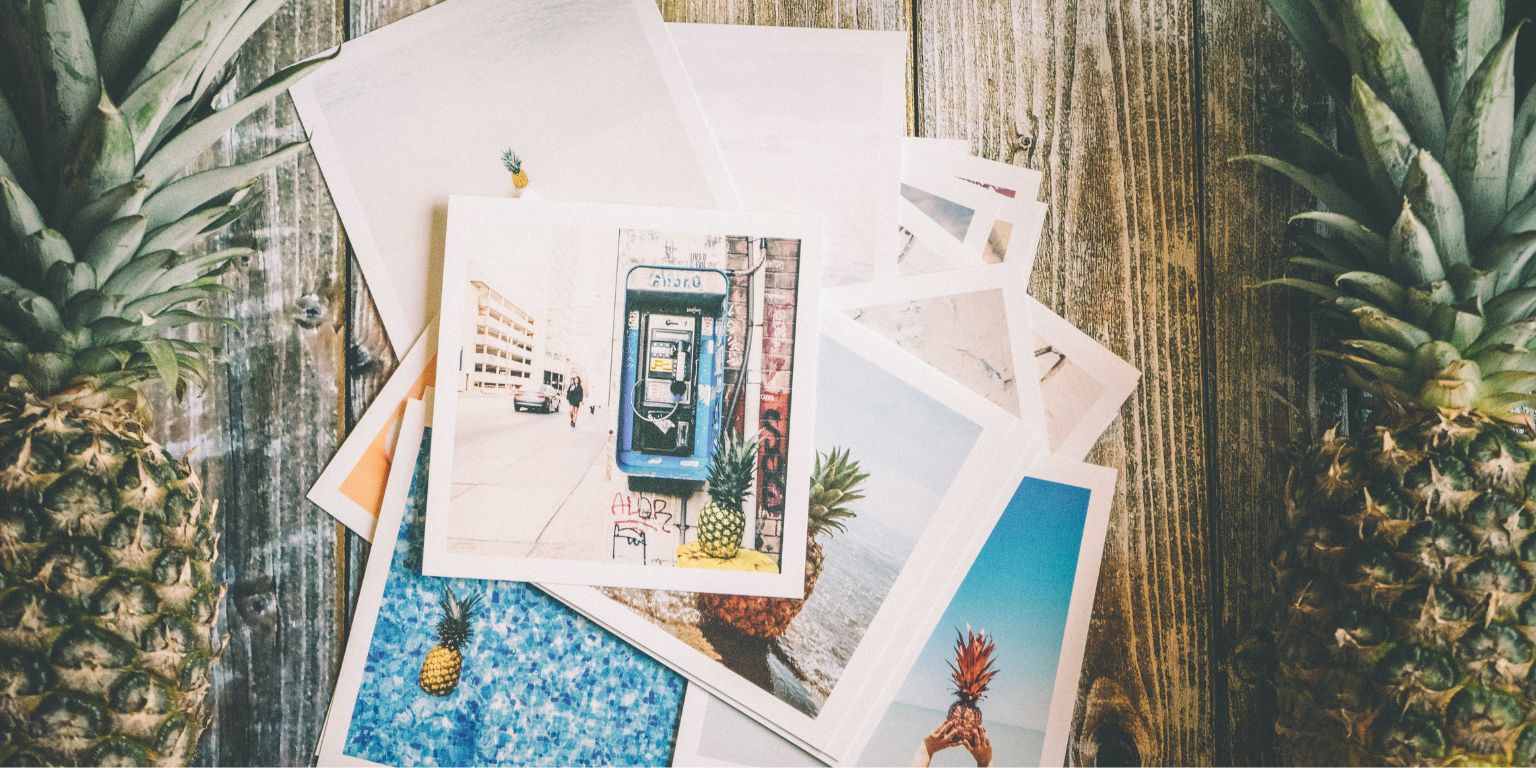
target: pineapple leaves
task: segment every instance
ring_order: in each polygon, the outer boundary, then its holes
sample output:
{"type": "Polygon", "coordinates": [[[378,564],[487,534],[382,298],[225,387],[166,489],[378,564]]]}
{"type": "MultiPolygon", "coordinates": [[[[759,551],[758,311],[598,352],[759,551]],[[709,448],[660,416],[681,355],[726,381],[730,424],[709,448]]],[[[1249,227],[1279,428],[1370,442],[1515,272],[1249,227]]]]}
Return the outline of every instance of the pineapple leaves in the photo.
{"type": "Polygon", "coordinates": [[[1496,227],[1507,202],[1511,143],[1514,125],[1514,40],[1523,23],[1515,26],[1488,55],[1474,73],[1467,85],[1452,117],[1446,153],[1446,168],[1462,198],[1467,220],[1467,235],[1474,241],[1480,240],[1496,227]]]}
{"type": "Polygon", "coordinates": [[[141,342],[141,348],[148,357],[160,378],[169,390],[175,391],[180,375],[180,369],[175,352],[168,340],[160,339],[149,339],[141,342]]]}
{"type": "Polygon", "coordinates": [[[109,277],[120,267],[131,259],[138,251],[145,235],[146,221],[142,216],[128,216],[116,220],[104,227],[83,251],[83,260],[92,266],[98,276],[109,277]]]}
{"type": "Polygon", "coordinates": [[[1402,183],[1402,196],[1432,235],[1441,261],[1446,267],[1470,264],[1464,214],[1461,201],[1448,174],[1433,156],[1422,150],[1417,152],[1409,166],[1402,183]]]}
{"type": "Polygon", "coordinates": [[[9,177],[25,187],[33,187],[37,181],[30,150],[20,124],[1,88],[0,90],[0,177],[9,177]]]}
{"type": "Polygon", "coordinates": [[[184,0],[178,16],[161,37],[144,65],[129,83],[128,90],[136,88],[154,74],[162,70],[190,49],[204,45],[205,41],[221,39],[250,0],[184,0]]]}
{"type": "Polygon", "coordinates": [[[17,183],[8,178],[0,178],[0,214],[4,215],[4,219],[7,229],[14,238],[21,240],[41,230],[46,226],[43,217],[31,199],[17,183]]]}
{"type": "Polygon", "coordinates": [[[1388,244],[1386,239],[1370,228],[1353,218],[1340,214],[1327,211],[1311,211],[1297,214],[1291,218],[1289,223],[1294,224],[1299,222],[1310,221],[1324,225],[1339,235],[1341,240],[1355,248],[1364,258],[1368,265],[1380,269],[1386,266],[1388,244]]]}
{"type": "Polygon", "coordinates": [[[1369,339],[1389,344],[1407,352],[1412,352],[1421,345],[1432,341],[1430,335],[1422,329],[1374,309],[1362,309],[1354,312],[1362,331],[1369,339]]]}
{"type": "Polygon", "coordinates": [[[78,0],[37,0],[0,3],[0,72],[7,72],[7,81],[16,85],[5,92],[27,137],[39,177],[54,178],[62,168],[98,102],[101,86],[88,30],[78,0]]]}
{"type": "Polygon", "coordinates": [[[1355,131],[1367,172],[1379,200],[1394,200],[1398,198],[1416,149],[1406,127],[1388,105],[1380,99],[1362,79],[1357,76],[1352,78],[1350,111],[1354,118],[1355,131]]]}
{"type": "Polygon", "coordinates": [[[1413,285],[1422,285],[1443,280],[1445,276],[1444,268],[1436,251],[1436,245],[1429,231],[1413,212],[1410,204],[1405,203],[1399,218],[1389,234],[1387,250],[1388,262],[1393,274],[1413,285]]]}
{"type": "Polygon", "coordinates": [[[102,0],[91,17],[90,34],[95,43],[96,55],[102,78],[112,94],[122,93],[137,73],[156,43],[176,19],[182,4],[181,0],[102,0]]]}
{"type": "Polygon", "coordinates": [[[1372,304],[1394,311],[1399,310],[1404,306],[1407,293],[1405,287],[1390,278],[1378,273],[1363,271],[1341,273],[1334,281],[1337,285],[1366,300],[1372,304]]]}
{"type": "Polygon", "coordinates": [[[1309,0],[1268,0],[1268,5],[1280,20],[1310,66],[1312,72],[1329,90],[1340,103],[1346,103],[1348,90],[1348,63],[1343,53],[1330,42],[1328,29],[1309,0]]]}
{"type": "Polygon", "coordinates": [[[217,81],[219,74],[244,44],[287,0],[255,0],[242,13],[218,45],[207,58],[190,98],[191,103],[201,103],[217,81]]]}
{"type": "Polygon", "coordinates": [[[1498,41],[1504,29],[1505,0],[1425,0],[1419,19],[1419,43],[1425,63],[1438,85],[1445,113],[1453,112],[1462,91],[1472,73],[1498,41]]]}
{"type": "Polygon", "coordinates": [[[1282,173],[1307,190],[1323,204],[1336,213],[1363,222],[1374,221],[1368,210],[1355,200],[1353,196],[1335,183],[1319,175],[1306,170],[1292,163],[1265,155],[1243,155],[1233,158],[1233,162],[1252,162],[1282,173]]]}
{"type": "Polygon", "coordinates": [[[1536,232],[1527,232],[1503,239],[1490,248],[1487,257],[1487,268],[1498,275],[1495,288],[1495,294],[1501,294],[1519,285],[1526,268],[1536,251],[1536,232]]]}
{"type": "Polygon", "coordinates": [[[87,243],[93,238],[109,223],[123,217],[138,214],[148,195],[149,185],[139,177],[110,191],[97,200],[85,206],[71,218],[67,233],[71,243],[82,244],[87,243]]]}
{"type": "Polygon", "coordinates": [[[1488,322],[1494,325],[1503,325],[1528,319],[1536,312],[1536,288],[1523,288],[1510,291],[1489,301],[1485,309],[1485,315],[1488,322]]]}
{"type": "Polygon", "coordinates": [[[1446,122],[1435,82],[1407,28],[1387,0],[1342,0],[1336,12],[1340,42],[1354,72],[1363,78],[1406,123],[1416,144],[1438,154],[1446,144],[1446,122]]]}
{"type": "Polygon", "coordinates": [[[182,92],[182,86],[192,71],[200,46],[194,46],[160,71],[143,82],[124,98],[122,109],[132,135],[135,162],[144,157],[160,128],[178,102],[185,98],[182,92]]]}
{"type": "Polygon", "coordinates": [[[99,199],[107,193],[130,180],[134,174],[135,157],[132,137],[121,113],[103,91],[95,113],[86,128],[73,158],[63,173],[54,220],[66,220],[86,204],[99,199]]]}
{"type": "Polygon", "coordinates": [[[295,142],[279,148],[267,156],[247,163],[215,168],[178,179],[159,190],[144,203],[143,212],[152,230],[163,227],[220,196],[237,193],[267,171],[285,162],[307,146],[307,142],[295,142]]]}
{"type": "Polygon", "coordinates": [[[183,169],[242,119],[264,106],[328,59],[314,59],[293,65],[272,75],[249,94],[235,103],[188,127],[166,142],[141,164],[140,172],[152,185],[159,186],[183,169]]]}

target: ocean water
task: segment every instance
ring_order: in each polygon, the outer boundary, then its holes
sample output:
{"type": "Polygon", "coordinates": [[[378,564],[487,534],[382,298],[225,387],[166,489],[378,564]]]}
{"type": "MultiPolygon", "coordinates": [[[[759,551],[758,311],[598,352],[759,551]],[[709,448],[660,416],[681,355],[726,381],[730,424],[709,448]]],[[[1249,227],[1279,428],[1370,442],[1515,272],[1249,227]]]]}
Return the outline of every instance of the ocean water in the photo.
{"type": "MultiPolygon", "coordinates": [[[[924,737],[943,722],[947,712],[893,701],[856,764],[863,766],[882,766],[909,765],[924,737]]],[[[986,720],[985,701],[982,708],[984,725],[993,748],[993,766],[1023,766],[1039,764],[1044,740],[1044,732],[1008,724],[986,720]]],[[[975,767],[975,761],[963,747],[952,747],[933,755],[931,766],[956,766],[975,767]]]]}
{"type": "Polygon", "coordinates": [[[420,575],[427,455],[425,448],[413,479],[411,495],[395,550],[344,751],[350,755],[389,765],[658,765],[670,759],[684,688],[684,679],[533,587],[520,583],[427,577],[420,575]],[[461,597],[479,593],[482,602],[473,623],[458,687],[446,698],[424,694],[417,682],[422,661],[437,641],[438,604],[445,584],[461,597]]]}

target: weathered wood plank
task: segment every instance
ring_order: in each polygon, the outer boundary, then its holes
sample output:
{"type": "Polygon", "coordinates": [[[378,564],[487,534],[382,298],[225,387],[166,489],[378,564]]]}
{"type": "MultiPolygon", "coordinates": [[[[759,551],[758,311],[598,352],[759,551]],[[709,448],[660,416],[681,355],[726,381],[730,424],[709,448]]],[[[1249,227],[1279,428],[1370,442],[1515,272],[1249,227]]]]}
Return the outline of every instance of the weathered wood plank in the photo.
{"type": "Polygon", "coordinates": [[[1279,757],[1275,751],[1272,632],[1278,612],[1271,559],[1281,520],[1287,449],[1306,441],[1316,425],[1339,422],[1344,407],[1340,382],[1330,367],[1305,358],[1316,339],[1303,299],[1280,289],[1254,290],[1251,286],[1280,274],[1286,217],[1310,206],[1310,198],[1279,176],[1245,165],[1228,165],[1227,158],[1251,151],[1273,151],[1264,112],[1281,111],[1327,121],[1327,105],[1278,21],[1260,3],[1235,5],[1208,0],[1202,3],[1201,48],[1202,261],[1206,291],[1204,342],[1207,349],[1209,480],[1212,507],[1218,640],[1213,652],[1218,666],[1213,685],[1219,700],[1213,728],[1220,764],[1274,764],[1279,757]],[[1274,72],[1299,73],[1291,77],[1273,77],[1274,72]]]}
{"type": "MultiPolygon", "coordinates": [[[[243,334],[224,333],[215,339],[228,350],[227,360],[214,368],[211,387],[180,402],[163,398],[155,404],[160,439],[178,450],[190,450],[210,498],[220,500],[223,556],[218,566],[230,589],[221,624],[230,641],[215,669],[213,719],[199,762],[229,764],[308,764],[339,660],[340,567],[334,521],[303,499],[308,486],[335,448],[341,348],[336,318],[342,307],[340,232],[313,159],[305,155],[267,176],[264,205],[219,240],[255,245],[260,252],[245,269],[225,280],[236,292],[218,308],[241,321],[243,334]]],[[[281,66],[330,46],[341,38],[342,3],[302,0],[287,5],[256,35],[236,61],[236,89],[242,93],[281,66]]],[[[204,163],[245,160],[303,136],[286,98],[247,120],[206,156],[204,163]]]]}
{"type": "Polygon", "coordinates": [[[1210,513],[1206,497],[1202,413],[1199,274],[1197,260],[1194,9],[1190,4],[1160,1],[963,0],[918,6],[916,118],[921,135],[969,138],[978,155],[1022,161],[1045,172],[1050,214],[1032,287],[1033,294],[1144,371],[1140,389],[1090,459],[1122,469],[1085,664],[1072,761],[1084,764],[1210,764],[1216,757],[1210,727],[1214,704],[1209,687],[1212,616],[1210,513]]]}

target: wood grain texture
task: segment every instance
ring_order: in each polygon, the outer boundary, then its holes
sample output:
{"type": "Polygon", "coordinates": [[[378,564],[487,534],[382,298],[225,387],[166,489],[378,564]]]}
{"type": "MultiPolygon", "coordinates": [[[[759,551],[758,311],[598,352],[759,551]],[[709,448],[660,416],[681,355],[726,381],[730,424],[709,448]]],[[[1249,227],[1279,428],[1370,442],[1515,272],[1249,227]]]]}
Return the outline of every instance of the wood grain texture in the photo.
{"type": "Polygon", "coordinates": [[[1218,761],[1213,735],[1210,649],[1213,642],[1209,500],[1206,495],[1200,336],[1202,301],[1199,271],[1194,10],[1189,3],[1144,1],[967,0],[919,6],[917,106],[919,132],[926,136],[968,138],[977,155],[1021,162],[1044,172],[1050,211],[1031,288],[1033,295],[1144,371],[1141,386],[1089,460],[1121,469],[1082,682],[1071,760],[1084,764],[1207,764],[1218,761]]]}
{"type": "MultiPolygon", "coordinates": [[[[333,520],[304,499],[309,485],[337,446],[338,389],[341,378],[341,335],[335,321],[342,308],[340,230],[316,165],[307,153],[266,176],[263,204],[218,240],[255,246],[259,254],[225,281],[234,291],[218,309],[241,322],[243,333],[223,332],[216,340],[228,351],[206,390],[181,400],[156,402],[159,438],[178,451],[190,450],[209,497],[220,502],[223,555],[218,566],[230,590],[220,622],[229,642],[215,668],[213,719],[199,755],[200,762],[227,764],[306,764],[310,761],[340,657],[341,565],[333,520]]],[[[245,92],[276,69],[335,44],[341,37],[343,10],[339,2],[301,2],[283,7],[255,36],[235,62],[235,93],[245,92]]],[[[286,97],[249,118],[204,157],[201,165],[249,160],[303,135],[286,97]]]]}
{"type": "MultiPolygon", "coordinates": [[[[1140,0],[658,0],[665,19],[679,21],[913,30],[908,114],[918,135],[967,138],[976,154],[1041,169],[1049,214],[1032,293],[1144,371],[1143,385],[1089,460],[1122,469],[1081,686],[1071,758],[1077,764],[1252,764],[1273,762],[1272,697],[1268,685],[1269,564],[1283,466],[1273,453],[1338,407],[1336,389],[1302,357],[1312,330],[1289,297],[1247,287],[1276,273],[1284,216],[1306,202],[1276,178],[1225,164],[1226,157],[1266,145],[1262,108],[1299,108],[1325,119],[1314,89],[1296,82],[1300,66],[1261,2],[1140,0]]],[[[230,236],[262,244],[261,257],[232,283],[247,335],[227,338],[231,359],[215,386],[185,402],[162,404],[161,434],[177,448],[197,447],[196,461],[225,512],[226,624],[232,641],[218,676],[218,716],[201,760],[229,764],[307,764],[328,699],[366,546],[303,499],[303,493],[396,363],[313,163],[307,156],[269,179],[267,207],[230,236]]],[[[241,58],[241,83],[249,84],[279,65],[431,6],[428,0],[292,0],[241,58]]],[[[247,121],[213,157],[246,157],[300,131],[286,102],[247,121]]]]}
{"type": "Polygon", "coordinates": [[[1257,283],[1280,275],[1287,248],[1283,240],[1287,216],[1310,207],[1308,197],[1271,173],[1227,160],[1244,152],[1275,151],[1263,126],[1265,111],[1282,111],[1327,121],[1327,105],[1310,79],[1266,77],[1275,71],[1306,72],[1301,61],[1274,15],[1253,8],[1209,0],[1202,4],[1200,36],[1202,131],[1200,140],[1202,199],[1202,264],[1205,297],[1203,338],[1207,387],[1207,444],[1210,448],[1209,491],[1214,520],[1210,532],[1216,606],[1213,691],[1218,698],[1214,729],[1219,764],[1272,764],[1279,758],[1275,750],[1272,629],[1278,611],[1271,557],[1284,512],[1281,501],[1288,464],[1285,456],[1308,437],[1312,425],[1339,420],[1341,388],[1329,368],[1307,358],[1315,330],[1306,316],[1306,301],[1280,289],[1254,289],[1257,283]]]}

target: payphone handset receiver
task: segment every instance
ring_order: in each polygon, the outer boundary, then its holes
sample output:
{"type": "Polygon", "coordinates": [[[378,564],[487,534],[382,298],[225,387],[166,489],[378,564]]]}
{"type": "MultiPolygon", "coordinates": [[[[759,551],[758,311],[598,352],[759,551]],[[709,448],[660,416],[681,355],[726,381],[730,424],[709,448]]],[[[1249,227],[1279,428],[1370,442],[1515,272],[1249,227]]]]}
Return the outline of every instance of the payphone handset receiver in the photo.
{"type": "Polygon", "coordinates": [[[624,344],[616,462],[620,470],[632,476],[695,482],[703,482],[720,424],[729,281],[722,271],[673,267],[643,266],[632,268],[626,277],[624,344]]]}

